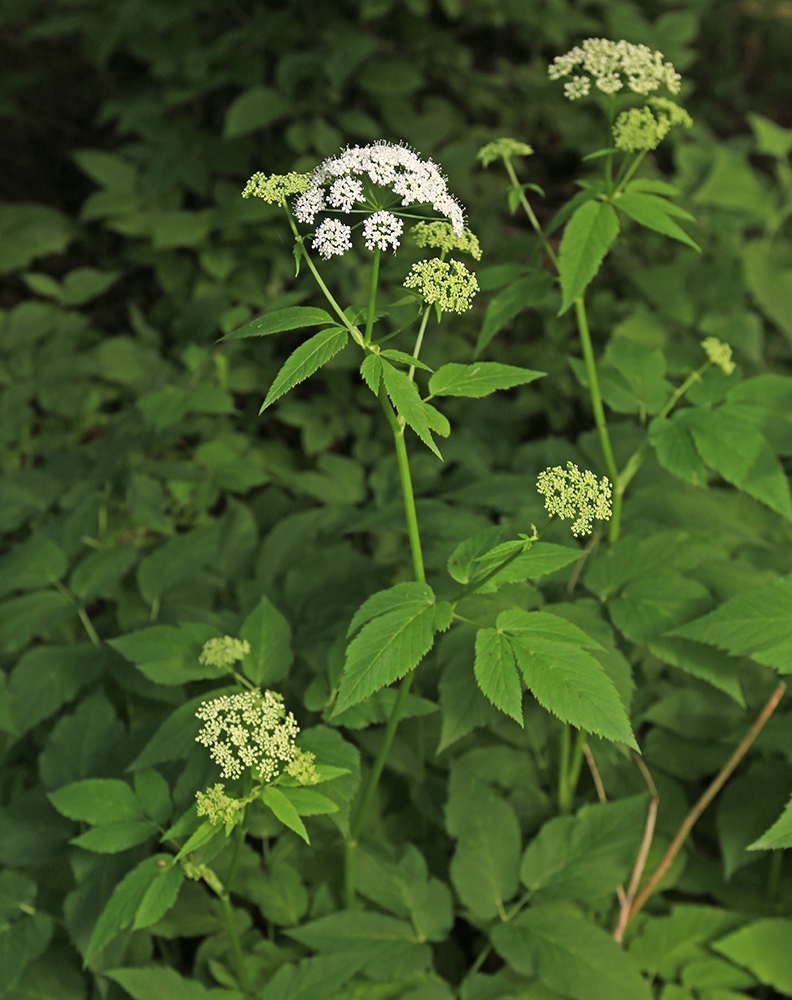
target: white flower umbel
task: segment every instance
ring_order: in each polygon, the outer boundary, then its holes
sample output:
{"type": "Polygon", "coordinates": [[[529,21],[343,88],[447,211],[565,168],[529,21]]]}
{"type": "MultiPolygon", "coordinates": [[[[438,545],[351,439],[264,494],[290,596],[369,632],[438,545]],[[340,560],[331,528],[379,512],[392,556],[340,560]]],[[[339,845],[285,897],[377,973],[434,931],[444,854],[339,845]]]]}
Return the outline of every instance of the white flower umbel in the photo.
{"type": "Polygon", "coordinates": [[[313,245],[324,259],[328,259],[334,255],[343,255],[351,246],[351,228],[338,220],[327,218],[318,227],[313,238],[313,245]]]}
{"type": "Polygon", "coordinates": [[[665,61],[662,53],[650,49],[645,45],[629,43],[623,40],[616,42],[599,38],[589,38],[563,55],[556,57],[548,70],[549,77],[553,80],[568,76],[575,70],[579,71],[565,87],[565,94],[571,100],[587,96],[591,79],[602,93],[615,94],[625,85],[635,93],[646,95],[664,86],[673,94],[679,93],[681,78],[670,62],[665,61]]]}
{"type": "Polygon", "coordinates": [[[349,147],[336,156],[325,160],[310,174],[310,187],[298,199],[295,205],[295,214],[299,221],[311,223],[326,202],[332,207],[348,212],[353,203],[362,199],[362,180],[366,179],[373,184],[391,189],[400,199],[402,206],[428,204],[448,219],[458,236],[464,231],[464,213],[462,207],[448,192],[446,181],[436,164],[429,160],[423,160],[406,146],[381,141],[365,146],[349,147]],[[330,192],[325,196],[326,187],[330,192]]]}
{"type": "Polygon", "coordinates": [[[599,483],[593,473],[588,470],[582,473],[576,465],[569,460],[566,470],[559,466],[549,468],[540,473],[537,479],[537,490],[545,499],[545,508],[551,514],[563,519],[575,518],[571,528],[573,535],[589,534],[592,529],[592,519],[607,520],[611,515],[611,486],[606,476],[599,483]]]}
{"type": "Polygon", "coordinates": [[[289,765],[295,758],[298,752],[294,741],[300,730],[292,714],[284,710],[281,696],[271,691],[255,690],[233,695],[226,695],[203,703],[195,714],[205,722],[196,739],[209,749],[211,757],[221,768],[222,778],[239,778],[247,768],[255,778],[267,782],[278,775],[282,764],[289,765]]]}
{"type": "Polygon", "coordinates": [[[380,210],[368,217],[363,224],[363,234],[366,247],[372,251],[376,248],[386,250],[390,244],[395,252],[399,244],[403,228],[403,221],[389,212],[380,210]]]}

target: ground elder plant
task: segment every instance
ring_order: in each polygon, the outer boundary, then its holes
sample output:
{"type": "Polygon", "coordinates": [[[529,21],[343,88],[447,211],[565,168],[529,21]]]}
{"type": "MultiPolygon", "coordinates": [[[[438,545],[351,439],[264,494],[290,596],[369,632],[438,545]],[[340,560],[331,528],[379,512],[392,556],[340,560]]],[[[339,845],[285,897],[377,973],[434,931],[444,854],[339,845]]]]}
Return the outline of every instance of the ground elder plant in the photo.
{"type": "MultiPolygon", "coordinates": [[[[551,62],[547,77],[566,97],[602,115],[605,147],[588,155],[580,190],[543,230],[532,205],[542,188],[517,176],[534,162],[533,136],[493,139],[478,152],[480,166],[506,169],[510,211],[523,210],[537,238],[528,259],[488,261],[442,168],[403,143],[349,145],[305,172],[253,174],[240,203],[271,240],[290,240],[296,272],[280,303],[208,347],[183,352],[192,373],[184,393],[152,389],[135,412],[124,522],[108,502],[84,514],[76,485],[59,520],[4,573],[55,595],[89,637],[74,649],[32,646],[11,678],[8,715],[21,720],[17,676],[36,676],[42,701],[52,685],[96,684],[90,703],[46,734],[40,764],[52,791],[1,817],[16,844],[21,814],[36,833],[30,868],[72,851],[62,933],[36,900],[33,880],[15,870],[0,874],[6,921],[0,995],[83,997],[82,981],[30,972],[17,993],[14,949],[63,969],[65,947],[76,948],[102,996],[295,1000],[707,1000],[791,996],[792,880],[782,850],[792,846],[792,756],[781,702],[790,654],[792,506],[787,478],[792,404],[790,377],[760,370],[752,322],[712,312],[673,324],[667,313],[669,272],[699,260],[680,190],[649,170],[655,148],[694,134],[673,63],[644,45],[592,37],[551,62]],[[524,308],[548,337],[573,318],[580,345],[567,360],[580,385],[582,427],[546,440],[513,425],[535,410],[544,372],[484,359],[488,347],[525,360],[516,322],[524,308]],[[124,545],[149,543],[141,512],[169,530],[161,479],[179,516],[166,541],[138,564],[134,596],[117,597],[130,563],[124,545]],[[618,292],[649,273],[662,289],[652,323],[616,295],[594,295],[612,267],[618,292]],[[319,472],[298,467],[278,438],[278,421],[312,431],[319,472]],[[276,337],[287,344],[280,366],[255,367],[243,352],[276,337]],[[123,634],[105,641],[92,620],[117,598],[123,634]],[[76,538],[92,550],[66,581],[62,545],[76,538]],[[254,429],[241,434],[240,384],[261,403],[254,429]],[[214,380],[192,422],[182,419],[207,370],[214,380]],[[103,684],[135,724],[122,734],[103,684]],[[153,453],[163,431],[176,451],[153,453]]],[[[26,602],[0,618],[0,632],[35,616],[26,602]]],[[[35,475],[20,478],[7,506],[27,504],[35,475]]],[[[101,459],[112,469],[119,439],[108,432],[101,459]]],[[[761,296],[778,313],[779,283],[767,282],[761,296]]],[[[766,223],[772,236],[784,227],[781,202],[766,223]]],[[[768,131],[764,148],[784,149],[785,135],[768,131]]]]}

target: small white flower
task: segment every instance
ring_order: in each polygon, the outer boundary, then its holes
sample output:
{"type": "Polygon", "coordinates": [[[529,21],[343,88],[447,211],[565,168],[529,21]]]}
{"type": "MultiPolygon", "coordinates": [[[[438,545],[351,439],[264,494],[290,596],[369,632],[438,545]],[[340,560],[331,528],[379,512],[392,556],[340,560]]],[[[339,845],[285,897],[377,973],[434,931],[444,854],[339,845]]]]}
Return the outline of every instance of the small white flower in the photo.
{"type": "Polygon", "coordinates": [[[313,238],[313,245],[324,259],[328,259],[334,255],[342,255],[352,247],[351,240],[351,228],[335,219],[327,218],[318,227],[313,238]]]}
{"type": "Polygon", "coordinates": [[[565,96],[570,100],[574,100],[588,95],[590,91],[590,81],[588,77],[578,76],[574,76],[571,81],[567,82],[564,87],[565,96]]]}
{"type": "Polygon", "coordinates": [[[325,198],[323,190],[320,187],[312,186],[298,197],[294,206],[294,212],[297,219],[301,222],[308,224],[312,224],[317,213],[321,212],[325,207],[325,198]]]}
{"type": "Polygon", "coordinates": [[[366,219],[363,225],[363,234],[366,247],[372,251],[376,248],[386,250],[390,244],[395,252],[399,244],[403,228],[403,221],[387,211],[377,211],[366,219]]]}
{"type": "Polygon", "coordinates": [[[328,197],[329,205],[348,213],[355,201],[362,201],[363,188],[362,181],[356,178],[346,176],[338,178],[332,185],[328,197]]]}
{"type": "Polygon", "coordinates": [[[613,94],[622,89],[625,84],[633,92],[646,95],[664,85],[673,95],[680,91],[681,78],[670,62],[665,62],[662,53],[650,49],[644,45],[637,45],[621,40],[617,42],[599,38],[590,38],[563,55],[557,57],[547,71],[550,79],[554,80],[567,76],[577,68],[586,76],[575,75],[565,86],[565,95],[572,100],[588,95],[588,86],[582,81],[593,79],[597,88],[604,93],[613,94]]]}

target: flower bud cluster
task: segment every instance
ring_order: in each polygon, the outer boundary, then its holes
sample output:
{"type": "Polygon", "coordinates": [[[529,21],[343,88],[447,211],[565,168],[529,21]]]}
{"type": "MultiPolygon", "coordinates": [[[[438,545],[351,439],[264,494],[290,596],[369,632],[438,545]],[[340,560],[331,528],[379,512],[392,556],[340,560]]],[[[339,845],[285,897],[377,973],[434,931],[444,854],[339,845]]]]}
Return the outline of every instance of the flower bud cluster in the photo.
{"type": "Polygon", "coordinates": [[[232,695],[226,695],[203,703],[195,714],[206,723],[195,739],[208,748],[213,759],[221,768],[222,778],[239,778],[245,769],[250,769],[254,777],[266,782],[277,776],[282,764],[290,764],[298,754],[295,741],[299,728],[293,715],[284,711],[282,696],[274,692],[254,690],[232,695]]]}
{"type": "Polygon", "coordinates": [[[468,253],[479,261],[482,254],[478,238],[467,228],[458,236],[449,223],[438,221],[433,222],[420,222],[413,226],[411,232],[415,242],[420,248],[428,247],[448,252],[454,250],[468,253]]]}
{"type": "Polygon", "coordinates": [[[197,791],[197,816],[207,816],[211,824],[229,823],[233,822],[237,814],[242,807],[242,802],[225,794],[225,784],[217,783],[205,792],[197,791]]]}
{"type": "Polygon", "coordinates": [[[442,311],[461,313],[471,309],[473,297],[479,289],[477,279],[462,263],[452,259],[447,262],[436,257],[412,265],[411,271],[404,283],[404,287],[416,290],[427,304],[437,304],[442,311]]]}
{"type": "Polygon", "coordinates": [[[702,342],[702,346],[711,362],[720,367],[724,374],[731,375],[735,369],[735,364],[732,360],[732,349],[728,344],[721,341],[714,337],[708,337],[702,342]]]}
{"type": "Polygon", "coordinates": [[[243,660],[251,651],[249,642],[230,637],[226,636],[210,639],[205,643],[199,656],[199,664],[212,666],[222,669],[232,666],[234,662],[243,660]]]}
{"type": "Polygon", "coordinates": [[[589,95],[592,78],[599,91],[611,95],[622,89],[625,84],[634,92],[645,95],[657,90],[663,84],[673,95],[680,91],[681,78],[671,63],[665,61],[662,53],[650,50],[647,46],[633,44],[622,40],[615,42],[600,38],[589,38],[563,55],[555,58],[548,70],[549,77],[553,80],[568,76],[576,70],[580,70],[565,85],[565,94],[571,101],[589,95]]]}
{"type": "Polygon", "coordinates": [[[592,519],[607,520],[611,515],[611,486],[606,476],[599,483],[591,471],[580,472],[579,467],[570,461],[565,471],[561,466],[549,468],[540,473],[537,479],[537,491],[546,498],[544,504],[548,512],[564,520],[574,518],[571,529],[574,536],[591,533],[592,528],[592,519]]]}
{"type": "Polygon", "coordinates": [[[509,160],[514,156],[521,156],[532,155],[534,151],[530,145],[511,138],[502,138],[488,143],[478,151],[477,157],[485,168],[497,159],[509,160]]]}
{"type": "Polygon", "coordinates": [[[299,194],[307,190],[310,184],[309,175],[293,172],[286,175],[267,175],[259,171],[251,177],[244,188],[242,195],[245,199],[252,196],[262,198],[265,202],[283,204],[286,198],[292,195],[299,194]]]}
{"type": "Polygon", "coordinates": [[[688,113],[672,101],[662,98],[651,98],[647,106],[629,109],[618,116],[613,127],[614,146],[626,152],[637,152],[655,149],[672,127],[680,125],[691,129],[693,122],[688,113]]]}

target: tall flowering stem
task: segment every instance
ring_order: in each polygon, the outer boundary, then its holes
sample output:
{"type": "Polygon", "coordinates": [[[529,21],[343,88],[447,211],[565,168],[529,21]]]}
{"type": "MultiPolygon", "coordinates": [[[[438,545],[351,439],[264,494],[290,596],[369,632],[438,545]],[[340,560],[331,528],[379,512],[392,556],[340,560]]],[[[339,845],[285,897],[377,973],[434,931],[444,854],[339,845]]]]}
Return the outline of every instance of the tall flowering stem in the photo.
{"type": "MultiPolygon", "coordinates": [[[[393,435],[415,580],[425,583],[425,572],[405,435],[410,415],[402,413],[385,376],[405,378],[390,367],[384,370],[379,344],[372,342],[382,250],[398,250],[406,218],[420,220],[414,231],[416,244],[440,249],[443,256],[416,263],[404,283],[424,304],[413,359],[421,349],[430,310],[460,312],[468,310],[478,287],[475,277],[458,260],[445,261],[448,250],[460,250],[481,257],[477,238],[465,229],[463,207],[449,194],[443,174],[431,160],[423,160],[405,146],[379,142],[370,145],[350,147],[324,161],[312,173],[280,176],[254,175],[242,195],[259,197],[284,207],[301,256],[336,315],[366,356],[361,373],[370,389],[377,395],[393,435]],[[337,217],[351,214],[364,216],[361,229],[366,250],[373,255],[364,333],[353,325],[323,281],[306,247],[306,241],[325,261],[352,249],[352,235],[359,225],[355,217],[354,226],[337,217]],[[403,211],[413,205],[429,205],[436,215],[429,218],[403,211]],[[295,223],[316,227],[312,235],[302,236],[295,223]],[[291,211],[287,199],[295,198],[291,211]]],[[[413,670],[403,678],[378,753],[352,816],[345,852],[344,888],[347,906],[355,904],[355,857],[358,837],[363,827],[400,720],[412,680],[413,670]]],[[[415,428],[421,439],[439,455],[424,423],[415,428]]],[[[411,364],[407,378],[413,384],[416,365],[411,364]]],[[[409,399],[417,391],[410,385],[409,399]]]]}

